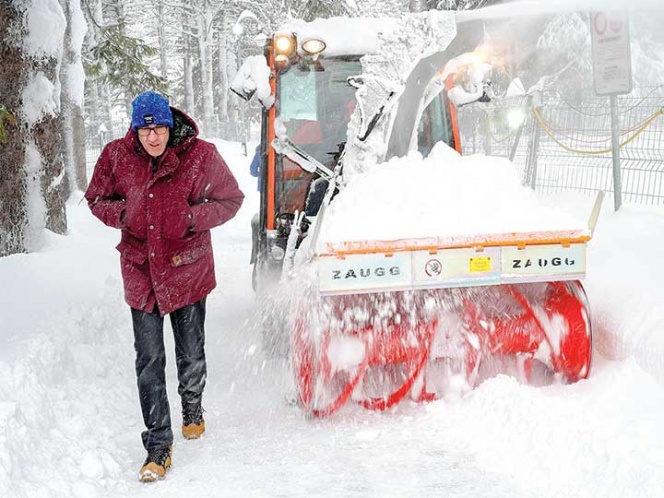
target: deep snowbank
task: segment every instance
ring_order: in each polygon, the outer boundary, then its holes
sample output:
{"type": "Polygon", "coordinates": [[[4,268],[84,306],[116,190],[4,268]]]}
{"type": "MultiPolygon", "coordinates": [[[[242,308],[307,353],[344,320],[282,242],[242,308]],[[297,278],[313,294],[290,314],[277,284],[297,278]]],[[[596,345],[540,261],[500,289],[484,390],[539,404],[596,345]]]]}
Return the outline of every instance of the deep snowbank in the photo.
{"type": "MultiPolygon", "coordinates": [[[[502,376],[488,381],[466,396],[422,405],[406,404],[389,413],[370,413],[350,406],[332,419],[318,422],[305,420],[294,406],[284,405],[279,385],[287,373],[283,366],[261,356],[250,287],[249,222],[257,203],[254,179],[248,176],[249,159],[240,155],[238,146],[219,142],[249,198],[235,221],[215,236],[220,286],[211,298],[207,348],[210,361],[210,386],[206,400],[209,434],[193,444],[176,437],[173,470],[156,487],[140,485],[135,476],[144,456],[139,437],[142,426],[135,385],[130,317],[122,297],[115,232],[102,226],[83,204],[69,204],[71,233],[66,237],[48,236],[47,246],[37,253],[0,258],[0,341],[0,496],[15,498],[61,498],[223,496],[289,497],[317,495],[323,497],[424,496],[447,491],[455,496],[638,497],[664,496],[664,477],[661,473],[664,444],[661,414],[664,409],[664,346],[662,342],[664,266],[653,263],[664,243],[664,209],[627,207],[615,215],[608,200],[589,248],[586,286],[592,308],[596,350],[619,361],[607,361],[598,354],[589,379],[570,386],[528,387],[502,376]]],[[[167,368],[174,425],[178,417],[172,356],[167,368]]]]}
{"type": "Polygon", "coordinates": [[[590,212],[573,215],[554,206],[542,204],[532,190],[522,186],[515,166],[508,159],[479,155],[463,156],[440,142],[425,159],[416,151],[405,157],[392,159],[354,177],[347,187],[342,190],[330,205],[321,234],[322,242],[373,240],[387,241],[400,239],[548,231],[585,229],[590,212]]]}

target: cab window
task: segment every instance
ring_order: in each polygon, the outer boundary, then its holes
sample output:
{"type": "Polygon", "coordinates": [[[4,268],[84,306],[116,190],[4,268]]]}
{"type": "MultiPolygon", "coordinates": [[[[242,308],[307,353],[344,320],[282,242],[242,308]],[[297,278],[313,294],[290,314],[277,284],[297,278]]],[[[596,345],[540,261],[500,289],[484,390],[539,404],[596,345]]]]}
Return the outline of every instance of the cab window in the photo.
{"type": "Polygon", "coordinates": [[[455,148],[450,109],[450,104],[445,91],[441,91],[431,101],[423,111],[418,127],[417,138],[417,146],[420,153],[425,157],[427,157],[436,143],[442,141],[454,148],[455,148]]]}
{"type": "MultiPolygon", "coordinates": [[[[358,59],[348,58],[320,58],[315,61],[302,60],[279,72],[277,87],[277,113],[286,128],[289,138],[300,148],[328,167],[334,168],[340,150],[347,138],[347,126],[355,106],[355,90],[348,82],[348,78],[362,73],[361,65],[358,59]]],[[[314,174],[305,171],[287,158],[278,156],[275,164],[276,182],[275,189],[277,214],[304,210],[310,185],[315,178],[314,174]]]]}

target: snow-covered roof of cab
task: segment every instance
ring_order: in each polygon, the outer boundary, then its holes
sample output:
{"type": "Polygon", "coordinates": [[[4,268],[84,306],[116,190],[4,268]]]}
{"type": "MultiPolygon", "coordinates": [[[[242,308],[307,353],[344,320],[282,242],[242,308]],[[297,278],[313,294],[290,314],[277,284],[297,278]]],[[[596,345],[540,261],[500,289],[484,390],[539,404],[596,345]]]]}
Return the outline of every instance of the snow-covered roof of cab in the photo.
{"type": "Polygon", "coordinates": [[[356,18],[338,17],[325,19],[319,19],[309,22],[298,20],[291,20],[279,27],[275,32],[280,33],[295,33],[300,42],[311,38],[322,39],[326,42],[325,56],[358,55],[373,54],[377,53],[379,35],[394,30],[397,24],[397,18],[376,18],[360,17],[356,18]]]}

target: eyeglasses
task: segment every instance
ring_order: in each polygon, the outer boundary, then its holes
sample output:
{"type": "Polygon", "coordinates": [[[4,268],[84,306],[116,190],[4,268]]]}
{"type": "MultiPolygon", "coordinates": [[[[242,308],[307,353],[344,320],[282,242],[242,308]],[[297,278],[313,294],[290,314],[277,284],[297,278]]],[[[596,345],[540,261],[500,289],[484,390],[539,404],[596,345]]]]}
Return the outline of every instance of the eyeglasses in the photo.
{"type": "Polygon", "coordinates": [[[149,128],[138,128],[137,131],[138,135],[142,137],[146,137],[150,135],[150,132],[154,132],[157,135],[165,135],[168,129],[168,126],[155,126],[157,127],[149,128]]]}

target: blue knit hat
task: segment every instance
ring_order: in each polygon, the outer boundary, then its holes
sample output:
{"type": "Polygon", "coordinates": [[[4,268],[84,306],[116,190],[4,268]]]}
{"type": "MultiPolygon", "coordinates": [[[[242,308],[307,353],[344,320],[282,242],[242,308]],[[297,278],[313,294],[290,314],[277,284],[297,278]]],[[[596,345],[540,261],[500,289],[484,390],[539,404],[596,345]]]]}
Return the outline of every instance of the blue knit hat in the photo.
{"type": "Polygon", "coordinates": [[[173,116],[169,106],[168,100],[162,95],[153,91],[147,91],[138,95],[134,100],[132,104],[133,109],[131,126],[134,131],[138,128],[153,125],[166,125],[173,129],[173,116]]]}

